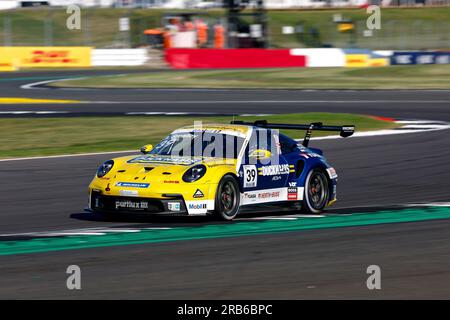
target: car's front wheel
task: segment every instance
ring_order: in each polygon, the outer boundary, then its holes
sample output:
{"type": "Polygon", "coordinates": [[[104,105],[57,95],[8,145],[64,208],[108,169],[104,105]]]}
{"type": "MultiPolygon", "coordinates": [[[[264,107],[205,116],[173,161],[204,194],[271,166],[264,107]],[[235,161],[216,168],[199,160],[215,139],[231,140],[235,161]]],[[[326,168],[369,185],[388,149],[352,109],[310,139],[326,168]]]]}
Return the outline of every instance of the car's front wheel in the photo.
{"type": "Polygon", "coordinates": [[[319,169],[312,169],[308,174],[305,185],[304,194],[304,198],[302,208],[306,213],[318,214],[321,213],[327,204],[329,199],[329,188],[328,179],[326,175],[323,170],[319,169]]]}
{"type": "Polygon", "coordinates": [[[240,201],[240,195],[238,183],[234,177],[230,175],[225,175],[221,180],[218,186],[216,194],[215,203],[215,216],[222,220],[231,220],[235,218],[239,211],[240,201]]]}

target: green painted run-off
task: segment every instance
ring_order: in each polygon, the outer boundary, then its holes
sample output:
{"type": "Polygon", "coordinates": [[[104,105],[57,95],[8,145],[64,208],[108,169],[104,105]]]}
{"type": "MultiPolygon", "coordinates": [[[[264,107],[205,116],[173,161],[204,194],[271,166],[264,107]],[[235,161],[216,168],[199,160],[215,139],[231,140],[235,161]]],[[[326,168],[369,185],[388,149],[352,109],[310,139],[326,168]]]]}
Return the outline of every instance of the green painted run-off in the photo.
{"type": "Polygon", "coordinates": [[[0,241],[0,255],[6,255],[76,249],[126,245],[200,239],[246,236],[269,233],[289,232],[303,230],[358,226],[393,223],[421,221],[450,218],[450,207],[442,207],[416,207],[397,210],[381,211],[369,213],[358,213],[350,215],[332,215],[314,218],[299,218],[295,220],[272,220],[241,222],[237,222],[226,224],[218,224],[190,227],[177,227],[172,229],[152,230],[144,230],[134,233],[108,233],[104,235],[85,235],[42,238],[36,238],[28,240],[8,241],[0,241]]]}

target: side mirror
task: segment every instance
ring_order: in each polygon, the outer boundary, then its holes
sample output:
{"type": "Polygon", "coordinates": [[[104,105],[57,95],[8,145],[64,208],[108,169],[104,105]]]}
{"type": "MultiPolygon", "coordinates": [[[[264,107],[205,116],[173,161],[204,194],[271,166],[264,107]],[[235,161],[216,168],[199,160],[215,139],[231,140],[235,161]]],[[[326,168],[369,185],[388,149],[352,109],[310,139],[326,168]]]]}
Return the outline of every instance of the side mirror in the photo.
{"type": "Polygon", "coordinates": [[[145,145],[140,148],[140,151],[144,154],[146,154],[152,151],[153,149],[153,145],[149,144],[147,145],[145,145]]]}
{"type": "Polygon", "coordinates": [[[249,157],[258,159],[271,158],[271,152],[267,150],[263,149],[256,149],[250,153],[249,157]]]}

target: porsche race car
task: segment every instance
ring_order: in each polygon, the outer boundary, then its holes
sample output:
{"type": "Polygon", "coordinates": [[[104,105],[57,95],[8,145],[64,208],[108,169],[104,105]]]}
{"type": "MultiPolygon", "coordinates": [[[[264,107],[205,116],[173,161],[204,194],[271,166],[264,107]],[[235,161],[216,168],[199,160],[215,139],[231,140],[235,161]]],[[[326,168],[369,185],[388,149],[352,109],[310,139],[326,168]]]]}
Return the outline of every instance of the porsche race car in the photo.
{"type": "Polygon", "coordinates": [[[354,134],[355,126],[326,126],[321,123],[301,124],[281,124],[269,123],[263,119],[253,122],[232,121],[230,125],[222,124],[195,125],[177,129],[155,146],[147,145],[141,148],[142,155],[136,155],[120,157],[106,161],[99,167],[88,189],[89,195],[89,210],[105,214],[132,213],[166,215],[214,215],[221,220],[231,220],[236,217],[242,207],[267,204],[298,204],[303,212],[317,214],[336,201],[337,172],[327,161],[321,150],[307,147],[313,130],[338,131],[343,138],[354,134]],[[302,144],[280,132],[279,129],[307,130],[302,144]]]}

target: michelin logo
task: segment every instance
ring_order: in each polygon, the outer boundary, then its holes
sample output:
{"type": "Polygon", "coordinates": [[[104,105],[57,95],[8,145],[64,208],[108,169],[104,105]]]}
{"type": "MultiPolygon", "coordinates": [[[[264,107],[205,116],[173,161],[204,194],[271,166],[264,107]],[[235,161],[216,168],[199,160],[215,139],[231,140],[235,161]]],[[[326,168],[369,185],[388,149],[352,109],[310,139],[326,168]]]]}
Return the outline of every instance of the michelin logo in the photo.
{"type": "Polygon", "coordinates": [[[148,183],[140,183],[122,182],[118,182],[117,181],[116,186],[123,187],[144,188],[148,188],[150,184],[148,183]]]}

